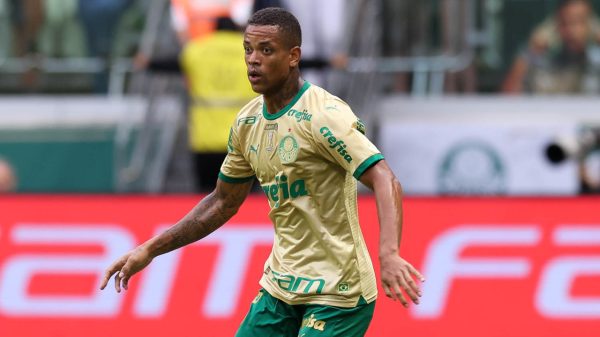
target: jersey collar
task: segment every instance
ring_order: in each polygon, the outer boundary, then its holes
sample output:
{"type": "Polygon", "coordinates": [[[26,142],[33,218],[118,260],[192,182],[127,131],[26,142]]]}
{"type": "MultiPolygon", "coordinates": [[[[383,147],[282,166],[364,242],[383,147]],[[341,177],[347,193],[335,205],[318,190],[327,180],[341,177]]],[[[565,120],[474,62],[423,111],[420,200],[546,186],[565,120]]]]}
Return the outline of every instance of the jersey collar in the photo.
{"type": "Polygon", "coordinates": [[[299,91],[287,105],[283,108],[277,112],[273,114],[268,113],[266,105],[264,102],[264,97],[263,100],[263,117],[267,119],[268,120],[274,120],[280,117],[290,110],[297,102],[303,94],[310,86],[311,84],[307,81],[305,81],[303,85],[299,91]]]}

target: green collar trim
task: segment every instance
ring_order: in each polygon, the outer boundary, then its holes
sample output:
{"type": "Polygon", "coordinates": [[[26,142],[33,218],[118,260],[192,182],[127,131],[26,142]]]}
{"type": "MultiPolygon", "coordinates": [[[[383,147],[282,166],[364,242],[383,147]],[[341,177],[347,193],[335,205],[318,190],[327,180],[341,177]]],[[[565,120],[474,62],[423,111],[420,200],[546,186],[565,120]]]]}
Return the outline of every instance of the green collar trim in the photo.
{"type": "Polygon", "coordinates": [[[299,91],[294,97],[284,108],[277,112],[273,114],[268,113],[266,105],[264,102],[264,97],[263,100],[263,116],[268,120],[274,120],[280,117],[290,110],[297,102],[303,94],[311,85],[308,81],[305,81],[303,85],[299,91]]]}

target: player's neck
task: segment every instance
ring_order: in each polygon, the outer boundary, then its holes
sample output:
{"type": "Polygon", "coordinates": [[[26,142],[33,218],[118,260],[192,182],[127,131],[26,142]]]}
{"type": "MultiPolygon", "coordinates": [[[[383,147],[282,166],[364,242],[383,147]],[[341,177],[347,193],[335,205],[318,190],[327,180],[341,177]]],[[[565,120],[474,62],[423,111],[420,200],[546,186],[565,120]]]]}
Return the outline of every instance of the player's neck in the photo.
{"type": "Polygon", "coordinates": [[[291,101],[300,90],[304,84],[304,80],[301,78],[298,69],[290,75],[280,90],[271,94],[264,94],[264,104],[266,104],[267,109],[268,113],[272,114],[276,113],[282,109],[291,102],[291,101]]]}

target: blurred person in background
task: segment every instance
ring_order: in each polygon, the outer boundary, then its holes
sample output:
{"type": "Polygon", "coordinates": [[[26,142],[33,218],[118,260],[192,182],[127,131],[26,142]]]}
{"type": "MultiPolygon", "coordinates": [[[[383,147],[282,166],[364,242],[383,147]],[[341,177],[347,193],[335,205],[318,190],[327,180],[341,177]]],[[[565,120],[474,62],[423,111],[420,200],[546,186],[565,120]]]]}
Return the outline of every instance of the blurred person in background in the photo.
{"type": "Polygon", "coordinates": [[[181,45],[184,46],[188,41],[204,37],[214,31],[216,27],[216,18],[229,16],[229,4],[230,0],[171,0],[171,17],[173,25],[179,39],[181,45]]]}
{"type": "Polygon", "coordinates": [[[9,0],[0,0],[0,59],[6,58],[12,56],[13,48],[12,44],[14,39],[12,27],[11,8],[9,0]]]}
{"type": "Polygon", "coordinates": [[[340,69],[346,68],[347,63],[347,54],[344,46],[345,40],[344,31],[346,15],[346,0],[329,0],[325,1],[317,0],[281,0],[282,6],[297,17],[303,29],[303,56],[300,67],[306,80],[320,86],[327,87],[329,68],[340,69]]]}
{"type": "Polygon", "coordinates": [[[190,148],[193,153],[197,191],[208,192],[214,190],[220,166],[227,154],[227,148],[228,138],[231,122],[239,111],[248,101],[256,96],[248,82],[245,63],[240,56],[240,49],[243,43],[243,35],[231,19],[227,17],[222,17],[217,19],[216,31],[204,37],[192,40],[185,45],[181,55],[181,63],[186,80],[190,99],[189,118],[188,128],[190,148]]]}
{"type": "Polygon", "coordinates": [[[46,0],[43,2],[44,16],[44,22],[39,33],[38,43],[39,47],[39,51],[42,56],[55,58],[66,57],[85,57],[85,40],[79,17],[78,8],[78,0],[46,0]]]}
{"type": "MultiPolygon", "coordinates": [[[[169,31],[174,31],[180,46],[176,49],[177,55],[188,42],[208,36],[216,30],[219,18],[228,17],[239,27],[243,27],[251,14],[263,8],[280,6],[281,0],[164,0],[169,2],[170,26],[169,31]]],[[[181,70],[174,57],[170,58],[159,55],[149,55],[148,51],[140,50],[134,59],[134,65],[137,70],[152,70],[177,72],[181,70]]],[[[169,50],[168,54],[173,55],[175,50],[169,50]]],[[[157,26],[150,29],[156,30],[157,26]]],[[[164,54],[164,49],[159,52],[164,54]]]]}
{"type": "MultiPolygon", "coordinates": [[[[90,57],[97,57],[108,63],[111,55],[113,44],[118,23],[126,9],[133,3],[133,0],[78,0],[78,7],[79,15],[83,25],[86,38],[88,53],[90,57]]],[[[106,93],[108,89],[108,70],[99,73],[95,78],[94,83],[94,91],[97,93],[106,93]]]]}
{"type": "Polygon", "coordinates": [[[16,190],[17,183],[17,179],[13,169],[7,160],[0,158],[0,193],[5,193],[12,192],[16,190]]]}
{"type": "Polygon", "coordinates": [[[506,93],[561,94],[600,94],[600,25],[589,0],[559,0],[555,14],[546,20],[533,31],[527,50],[518,56],[512,66],[503,84],[502,90],[506,93]]]}
{"type": "Polygon", "coordinates": [[[43,9],[43,4],[42,0],[9,0],[8,5],[9,5],[12,21],[14,36],[14,48],[16,56],[25,56],[36,51],[36,47],[35,46],[38,32],[44,20],[43,9]]]}
{"type": "MultiPolygon", "coordinates": [[[[202,38],[209,35],[217,29],[217,19],[220,17],[228,17],[232,19],[237,26],[243,26],[251,14],[255,11],[271,4],[278,4],[279,0],[165,0],[170,3],[169,8],[170,20],[171,26],[169,30],[174,31],[179,43],[179,47],[182,48],[190,41],[202,38]]],[[[148,51],[140,50],[134,59],[134,65],[137,70],[143,70],[149,67],[150,70],[171,71],[179,71],[180,67],[175,65],[176,60],[163,57],[156,58],[155,55],[149,55],[148,51]],[[155,69],[151,68],[155,65],[155,69]]]]}
{"type": "MultiPolygon", "coordinates": [[[[12,47],[9,56],[26,57],[34,55],[38,52],[37,43],[37,37],[44,20],[43,0],[9,0],[6,4],[10,12],[12,31],[11,37],[12,43],[12,47]]],[[[23,73],[21,80],[24,87],[30,89],[35,88],[38,82],[38,72],[34,69],[29,69],[23,73]]]]}
{"type": "Polygon", "coordinates": [[[211,2],[179,1],[171,0],[172,28],[176,30],[182,47],[179,58],[170,56],[164,57],[149,58],[142,52],[135,57],[135,68],[156,72],[183,73],[188,91],[188,143],[192,153],[195,190],[199,192],[209,192],[214,189],[218,170],[226,154],[229,129],[231,121],[239,110],[247,101],[256,96],[247,81],[245,66],[239,55],[243,35],[230,15],[246,22],[252,10],[279,3],[275,0],[243,1],[219,1],[211,2]],[[226,16],[213,18],[218,13],[226,16]]]}
{"type": "MultiPolygon", "coordinates": [[[[428,48],[431,33],[429,25],[432,10],[430,1],[392,0],[382,0],[381,7],[382,5],[382,53],[384,57],[402,57],[421,56],[426,55],[428,48]]],[[[393,91],[405,92],[410,91],[410,76],[406,73],[400,73],[394,77],[391,89],[393,91]]]]}
{"type": "MultiPolygon", "coordinates": [[[[443,0],[440,4],[441,34],[443,55],[460,55],[473,46],[469,39],[472,33],[469,27],[469,12],[473,10],[470,6],[474,4],[467,1],[443,0]]],[[[475,66],[475,62],[471,62],[465,69],[458,72],[447,72],[445,75],[444,91],[447,93],[464,92],[474,93],[477,88],[477,71],[475,66]]]]}
{"type": "Polygon", "coordinates": [[[253,4],[253,0],[171,0],[171,13],[173,25],[182,46],[191,40],[203,37],[213,32],[216,28],[217,17],[231,17],[237,25],[241,25],[246,22],[250,14],[253,4]]]}

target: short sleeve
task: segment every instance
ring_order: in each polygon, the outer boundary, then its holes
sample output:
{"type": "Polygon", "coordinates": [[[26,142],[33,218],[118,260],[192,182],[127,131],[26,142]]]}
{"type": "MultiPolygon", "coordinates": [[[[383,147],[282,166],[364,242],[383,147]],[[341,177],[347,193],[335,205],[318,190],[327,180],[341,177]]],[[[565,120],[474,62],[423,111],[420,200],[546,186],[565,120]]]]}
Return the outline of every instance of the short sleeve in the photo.
{"type": "Polygon", "coordinates": [[[314,139],[317,145],[317,152],[336,163],[352,174],[358,180],[366,170],[384,158],[378,149],[365,135],[366,131],[364,123],[358,118],[354,114],[348,106],[343,101],[334,101],[326,106],[323,111],[314,120],[312,124],[312,131],[314,139]]]}
{"type": "Polygon", "coordinates": [[[230,130],[227,148],[227,155],[221,167],[219,174],[219,179],[229,183],[244,183],[253,180],[255,174],[252,168],[248,162],[244,157],[242,153],[238,136],[236,130],[233,126],[230,130]]]}

